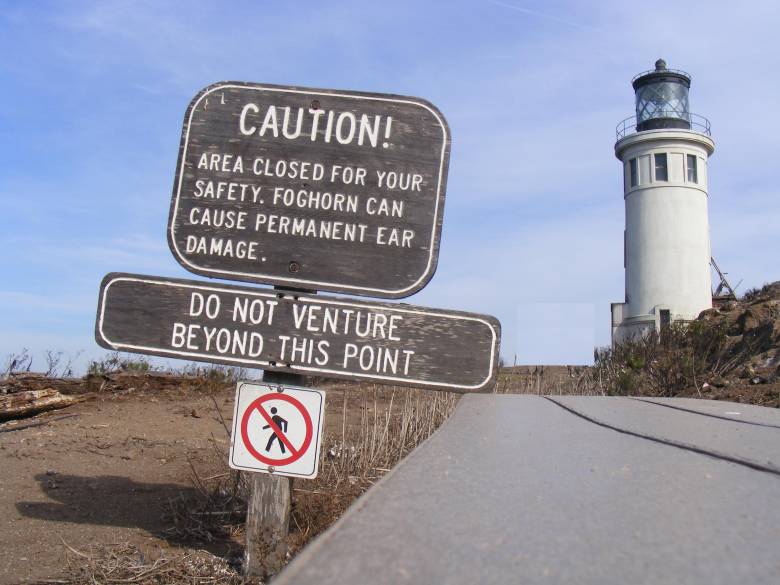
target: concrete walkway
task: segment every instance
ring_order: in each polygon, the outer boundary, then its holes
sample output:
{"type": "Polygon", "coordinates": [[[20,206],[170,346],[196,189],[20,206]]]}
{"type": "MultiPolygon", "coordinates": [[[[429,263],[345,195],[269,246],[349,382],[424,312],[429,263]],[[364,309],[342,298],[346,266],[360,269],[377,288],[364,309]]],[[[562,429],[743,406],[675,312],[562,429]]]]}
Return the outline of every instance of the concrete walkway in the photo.
{"type": "Polygon", "coordinates": [[[780,411],[731,403],[692,400],[510,395],[466,395],[447,424],[354,505],[337,524],[307,547],[275,581],[275,585],[298,584],[536,584],[580,583],[591,584],[780,583],[780,411]]]}

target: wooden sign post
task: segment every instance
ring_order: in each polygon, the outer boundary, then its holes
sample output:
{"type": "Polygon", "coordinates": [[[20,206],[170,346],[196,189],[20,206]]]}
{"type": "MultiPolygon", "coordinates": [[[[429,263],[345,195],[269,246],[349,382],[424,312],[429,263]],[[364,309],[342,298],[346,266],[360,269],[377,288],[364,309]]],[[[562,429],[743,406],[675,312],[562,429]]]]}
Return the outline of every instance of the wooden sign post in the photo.
{"type": "MultiPolygon", "coordinates": [[[[437,267],[450,151],[450,131],[442,114],[426,100],[403,96],[224,81],[205,88],[192,100],[185,115],[167,230],[169,246],[176,260],[188,271],[207,277],[275,285],[280,291],[130,274],[109,273],[102,281],[94,336],[101,346],[115,350],[263,369],[265,381],[302,387],[304,374],[459,392],[488,392],[494,385],[498,372],[500,323],[486,315],[317,295],[320,290],[397,300],[416,293],[430,281],[437,267]]],[[[247,518],[244,574],[272,576],[284,565],[291,500],[290,478],[277,475],[269,464],[263,473],[253,473],[247,518]]],[[[267,418],[276,438],[289,441],[285,419],[267,418]]]]}
{"type": "MultiPolygon", "coordinates": [[[[245,576],[275,574],[283,567],[288,550],[286,539],[288,533],[292,502],[292,478],[284,476],[264,473],[252,473],[250,477],[251,487],[247,510],[245,533],[245,545],[242,567],[245,576]]],[[[298,374],[266,371],[263,376],[263,381],[285,385],[301,386],[304,382],[304,377],[298,374]]]]}

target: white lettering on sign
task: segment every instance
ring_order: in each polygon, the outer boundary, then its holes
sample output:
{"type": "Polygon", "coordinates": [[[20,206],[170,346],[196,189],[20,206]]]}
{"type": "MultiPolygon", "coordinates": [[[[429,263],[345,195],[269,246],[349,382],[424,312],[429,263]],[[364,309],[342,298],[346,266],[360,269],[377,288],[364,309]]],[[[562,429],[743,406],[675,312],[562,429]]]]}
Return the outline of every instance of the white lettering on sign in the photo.
{"type": "MultiPolygon", "coordinates": [[[[410,249],[415,245],[416,231],[407,227],[401,228],[388,225],[370,225],[369,221],[405,219],[408,203],[396,196],[368,196],[363,201],[359,195],[324,189],[306,189],[278,186],[266,187],[265,199],[262,186],[240,181],[199,178],[194,181],[193,197],[201,203],[190,208],[186,218],[188,225],[240,232],[253,231],[257,233],[273,234],[410,249]],[[258,206],[268,206],[283,211],[289,209],[323,211],[366,218],[366,222],[317,219],[280,213],[255,212],[253,222],[249,211],[226,206],[229,202],[254,204],[258,206]],[[221,203],[217,208],[208,203],[213,200],[221,203]]],[[[242,174],[244,170],[255,175],[283,179],[297,179],[315,182],[359,186],[366,186],[369,177],[367,168],[315,162],[257,157],[250,166],[245,167],[241,156],[216,153],[202,153],[198,165],[199,169],[227,174],[242,174]]],[[[185,251],[189,254],[252,260],[266,262],[258,256],[259,242],[244,237],[238,238],[188,235],[185,240],[185,251]]],[[[424,181],[421,174],[376,170],[374,175],[377,191],[419,192],[424,181]]]]}
{"type": "Polygon", "coordinates": [[[386,188],[390,190],[413,191],[420,191],[423,179],[422,175],[409,173],[400,173],[393,171],[389,172],[376,170],[378,188],[386,188]]]}
{"type": "Polygon", "coordinates": [[[253,173],[258,176],[265,176],[277,178],[284,178],[319,181],[322,180],[325,174],[325,166],[320,163],[303,162],[295,160],[278,160],[274,162],[270,159],[261,157],[256,157],[252,166],[253,173]]]}
{"type": "Polygon", "coordinates": [[[246,229],[246,218],[248,213],[244,211],[204,208],[194,207],[190,210],[189,219],[191,224],[218,227],[223,227],[229,229],[246,229]]]}
{"type": "Polygon", "coordinates": [[[241,156],[227,155],[223,155],[219,153],[208,153],[204,152],[200,156],[197,167],[199,170],[220,171],[222,172],[243,173],[243,160],[241,156]]]}
{"type": "Polygon", "coordinates": [[[403,217],[404,201],[389,200],[385,198],[379,199],[373,197],[369,197],[366,202],[366,212],[370,215],[380,215],[396,217],[403,217]]]}
{"type": "Polygon", "coordinates": [[[308,304],[293,304],[293,316],[295,328],[304,330],[308,332],[317,332],[330,333],[336,335],[356,335],[360,337],[370,337],[374,339],[386,339],[399,342],[398,329],[403,319],[402,315],[394,315],[388,316],[382,313],[308,304]]]}
{"type": "MultiPolygon", "coordinates": [[[[322,367],[333,366],[334,350],[340,356],[338,366],[346,370],[356,369],[360,371],[386,375],[408,375],[415,351],[401,347],[388,347],[376,343],[382,341],[401,342],[400,329],[403,325],[403,316],[379,311],[295,302],[292,306],[292,330],[290,335],[277,335],[279,360],[285,362],[322,367]],[[316,338],[311,335],[331,335],[330,340],[316,338]],[[339,338],[362,339],[361,343],[343,340],[339,338]]],[[[263,353],[265,341],[261,331],[209,326],[203,322],[173,322],[170,347],[194,351],[214,351],[219,354],[246,357],[257,357],[263,353]]],[[[236,295],[229,310],[232,322],[263,327],[273,325],[278,304],[276,300],[236,295]]],[[[205,294],[193,291],[190,296],[187,318],[213,320],[218,319],[224,306],[228,306],[218,294],[205,294]]]]}
{"type": "MultiPolygon", "coordinates": [[[[391,116],[361,114],[359,118],[353,112],[339,112],[300,107],[295,109],[288,106],[280,107],[273,105],[268,106],[263,114],[259,106],[253,103],[246,103],[241,110],[238,123],[240,134],[247,136],[257,135],[261,137],[272,136],[277,139],[280,135],[285,139],[294,140],[303,136],[308,137],[312,142],[321,139],[328,144],[335,138],[336,143],[344,145],[355,143],[360,146],[367,145],[375,148],[379,145],[380,133],[386,140],[390,138],[393,120],[391,116]],[[326,125],[321,125],[324,116],[326,125]]],[[[381,146],[388,149],[389,145],[385,140],[381,146]]]]}
{"type": "Polygon", "coordinates": [[[414,230],[406,229],[401,230],[397,228],[377,227],[376,243],[380,245],[397,246],[406,248],[411,247],[411,242],[414,237],[414,230]]]}
{"type": "Polygon", "coordinates": [[[232,316],[233,321],[239,321],[243,323],[249,323],[256,325],[264,323],[272,326],[275,308],[279,303],[273,300],[253,299],[251,301],[247,298],[236,297],[234,304],[232,316]]]}
{"type": "Polygon", "coordinates": [[[191,298],[190,305],[189,316],[193,317],[197,317],[203,314],[205,309],[206,316],[210,319],[215,319],[219,314],[221,303],[219,296],[215,294],[212,294],[205,298],[203,294],[197,292],[193,292],[191,298]]]}
{"type": "Polygon", "coordinates": [[[261,333],[254,331],[228,329],[224,327],[220,328],[175,322],[172,328],[171,347],[175,349],[200,350],[207,352],[215,352],[221,355],[228,355],[252,358],[258,357],[263,353],[264,339],[261,333]]]}
{"type": "Polygon", "coordinates": [[[258,242],[252,241],[235,240],[228,238],[224,238],[188,235],[186,239],[186,249],[187,253],[199,254],[213,256],[217,256],[257,260],[257,256],[258,242]]]}
{"type": "MultiPolygon", "coordinates": [[[[404,318],[402,314],[391,314],[375,310],[305,302],[293,302],[290,308],[290,333],[277,335],[273,342],[277,347],[278,357],[283,362],[324,367],[337,367],[387,375],[408,375],[416,352],[403,347],[402,329],[404,318]],[[387,347],[387,342],[392,342],[399,347],[387,347]],[[318,338],[326,334],[330,339],[318,338]]],[[[172,348],[194,351],[214,351],[221,355],[256,357],[261,354],[266,344],[261,328],[274,326],[279,300],[236,295],[231,300],[214,293],[208,295],[194,290],[190,295],[186,317],[189,322],[174,321],[171,333],[172,348]],[[207,323],[221,318],[224,311],[233,323],[247,325],[250,329],[212,326],[207,323]]]]}
{"type": "Polygon", "coordinates": [[[274,191],[272,200],[275,205],[282,205],[286,207],[296,207],[304,209],[316,209],[329,210],[352,213],[357,213],[359,198],[353,195],[345,195],[341,193],[320,192],[320,191],[286,189],[278,186],[274,191]]]}
{"type": "Polygon", "coordinates": [[[342,365],[345,369],[356,365],[364,372],[374,372],[382,374],[397,374],[402,373],[408,376],[411,357],[416,353],[414,351],[395,348],[386,348],[367,345],[359,346],[353,343],[346,343],[342,365]]]}
{"type": "Polygon", "coordinates": [[[272,214],[268,215],[258,213],[255,219],[255,231],[273,234],[278,234],[354,242],[365,242],[368,225],[347,222],[309,219],[298,217],[272,214]]]}
{"type": "Polygon", "coordinates": [[[205,180],[200,179],[195,182],[195,187],[193,194],[195,198],[214,199],[223,199],[229,201],[242,201],[253,200],[255,203],[261,191],[262,187],[245,183],[205,180]]]}
{"type": "Polygon", "coordinates": [[[337,165],[333,164],[331,168],[330,179],[331,182],[341,182],[347,185],[358,185],[365,186],[366,170],[362,167],[356,167],[337,165]]]}

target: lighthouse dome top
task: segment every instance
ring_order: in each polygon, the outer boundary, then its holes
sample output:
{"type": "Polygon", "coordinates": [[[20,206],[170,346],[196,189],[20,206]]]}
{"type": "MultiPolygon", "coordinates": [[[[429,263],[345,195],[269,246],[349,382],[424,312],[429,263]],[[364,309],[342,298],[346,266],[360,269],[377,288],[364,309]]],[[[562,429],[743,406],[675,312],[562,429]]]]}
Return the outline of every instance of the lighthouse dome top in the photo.
{"type": "Polygon", "coordinates": [[[659,58],[654,65],[654,69],[644,71],[634,76],[631,81],[634,89],[636,90],[644,85],[658,81],[664,77],[677,80],[688,88],[690,88],[691,74],[681,70],[668,68],[667,63],[663,58],[659,58]]]}

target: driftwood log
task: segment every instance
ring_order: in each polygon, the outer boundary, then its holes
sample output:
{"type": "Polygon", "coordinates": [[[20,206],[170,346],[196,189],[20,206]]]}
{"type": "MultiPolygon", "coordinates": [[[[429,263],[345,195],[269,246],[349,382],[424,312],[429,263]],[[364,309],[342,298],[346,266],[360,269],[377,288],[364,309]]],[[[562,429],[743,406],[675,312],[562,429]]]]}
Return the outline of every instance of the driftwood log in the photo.
{"type": "Polygon", "coordinates": [[[66,407],[81,401],[82,398],[60,394],[57,390],[50,388],[17,392],[0,396],[0,421],[28,416],[42,412],[66,407]]]}

